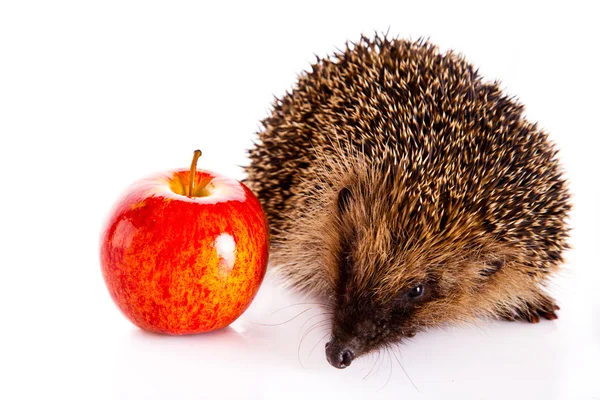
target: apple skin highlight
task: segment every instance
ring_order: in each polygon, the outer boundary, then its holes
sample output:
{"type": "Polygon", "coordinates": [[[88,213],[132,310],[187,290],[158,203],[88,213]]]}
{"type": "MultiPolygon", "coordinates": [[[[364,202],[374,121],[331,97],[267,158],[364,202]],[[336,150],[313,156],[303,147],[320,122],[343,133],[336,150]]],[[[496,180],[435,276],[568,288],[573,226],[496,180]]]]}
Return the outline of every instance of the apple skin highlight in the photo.
{"type": "Polygon", "coordinates": [[[114,208],[101,239],[100,253],[102,272],[111,297],[126,317],[139,327],[147,331],[176,335],[200,333],[218,329],[229,325],[247,309],[262,283],[267,268],[269,239],[267,220],[259,202],[252,192],[241,182],[199,169],[194,177],[200,197],[192,197],[174,192],[188,193],[184,182],[188,182],[190,170],[178,170],[171,173],[158,175],[141,181],[131,187],[114,208]]]}

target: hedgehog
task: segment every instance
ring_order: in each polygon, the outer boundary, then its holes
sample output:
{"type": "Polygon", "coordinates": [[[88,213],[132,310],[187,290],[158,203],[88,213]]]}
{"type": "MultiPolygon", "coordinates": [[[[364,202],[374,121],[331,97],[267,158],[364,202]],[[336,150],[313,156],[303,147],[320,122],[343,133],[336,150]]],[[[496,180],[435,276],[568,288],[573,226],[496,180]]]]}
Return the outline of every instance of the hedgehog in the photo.
{"type": "Polygon", "coordinates": [[[442,52],[427,40],[406,40],[377,34],[346,45],[331,55],[316,60],[311,69],[299,75],[296,87],[275,101],[269,116],[264,119],[249,154],[245,182],[261,201],[270,224],[271,246],[270,262],[285,282],[298,290],[323,299],[331,311],[331,338],[325,346],[326,359],[335,368],[344,368],[366,353],[400,343],[421,331],[485,318],[533,322],[556,319],[559,307],[547,293],[549,278],[559,270],[568,244],[570,197],[556,148],[544,130],[524,117],[524,107],[516,98],[503,94],[498,81],[486,82],[462,55],[452,51],[442,52]]]}

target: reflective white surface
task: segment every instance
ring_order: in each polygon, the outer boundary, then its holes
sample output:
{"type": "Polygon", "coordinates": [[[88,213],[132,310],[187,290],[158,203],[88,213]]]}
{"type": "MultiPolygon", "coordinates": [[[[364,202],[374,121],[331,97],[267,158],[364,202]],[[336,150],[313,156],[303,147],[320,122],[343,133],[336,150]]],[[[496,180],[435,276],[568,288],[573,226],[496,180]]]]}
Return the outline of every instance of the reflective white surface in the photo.
{"type": "Polygon", "coordinates": [[[0,228],[0,300],[2,328],[0,335],[0,398],[5,399],[338,399],[600,399],[600,227],[599,113],[600,107],[597,47],[600,31],[593,3],[455,2],[288,2],[227,4],[126,2],[19,2],[0,2],[0,228]],[[429,37],[444,49],[453,48],[464,53],[486,79],[501,79],[504,88],[524,101],[529,118],[540,123],[558,145],[574,196],[572,249],[563,273],[550,287],[560,306],[559,320],[535,325],[494,321],[421,333],[394,352],[360,358],[344,371],[330,367],[324,358],[325,326],[311,326],[325,318],[319,306],[296,304],[309,301],[282,289],[269,276],[250,309],[229,328],[209,334],[186,337],[167,337],[143,333],[121,316],[104,287],[98,261],[98,236],[115,199],[133,182],[153,172],[187,167],[192,150],[200,147],[204,153],[197,166],[241,179],[246,149],[273,99],[288,90],[317,53],[322,56],[362,33],[390,30],[390,35],[429,37]]]}
{"type": "Polygon", "coordinates": [[[322,398],[353,398],[379,396],[383,398],[478,398],[495,399],[518,398],[593,398],[598,395],[597,373],[600,369],[600,347],[598,341],[599,321],[591,322],[588,317],[594,310],[582,310],[575,304],[564,302],[560,320],[532,325],[522,323],[488,322],[476,327],[457,327],[418,335],[395,352],[375,354],[357,360],[345,371],[334,370],[324,359],[324,346],[328,331],[318,323],[326,319],[321,308],[303,303],[304,299],[285,293],[269,280],[248,312],[226,330],[194,337],[169,338],[147,334],[132,328],[124,329],[117,341],[120,348],[116,355],[119,361],[114,366],[111,393],[120,397],[136,396],[162,398],[208,392],[232,397],[269,398],[304,398],[308,396],[322,398]],[[292,303],[296,306],[280,309],[292,303]]]}
{"type": "MultiPolygon", "coordinates": [[[[597,297],[592,304],[589,297],[579,295],[575,278],[562,284],[560,319],[538,324],[487,321],[478,326],[455,327],[420,334],[394,351],[371,355],[355,360],[347,370],[336,370],[326,362],[323,349],[328,336],[323,310],[308,300],[286,292],[269,276],[251,307],[239,320],[223,330],[195,336],[170,337],[147,333],[134,327],[120,315],[100,285],[96,283],[94,293],[79,293],[76,302],[57,312],[56,324],[17,336],[19,347],[9,349],[10,360],[22,366],[18,380],[22,386],[14,387],[12,393],[34,398],[47,393],[57,398],[182,399],[207,398],[297,399],[314,398],[400,398],[435,399],[445,398],[490,399],[596,399],[599,393],[600,348],[597,297]]],[[[4,373],[12,376],[18,371],[12,368],[4,373]]],[[[8,389],[17,382],[10,380],[8,389]]]]}

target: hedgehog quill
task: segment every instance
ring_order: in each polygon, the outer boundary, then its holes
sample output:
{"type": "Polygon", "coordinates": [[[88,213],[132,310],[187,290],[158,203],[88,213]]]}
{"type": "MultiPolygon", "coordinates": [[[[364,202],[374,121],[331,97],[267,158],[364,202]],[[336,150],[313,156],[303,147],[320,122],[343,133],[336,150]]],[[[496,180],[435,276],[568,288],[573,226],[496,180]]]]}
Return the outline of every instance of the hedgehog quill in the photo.
{"type": "Polygon", "coordinates": [[[543,130],[523,117],[524,106],[502,92],[497,82],[486,83],[463,57],[452,52],[443,53],[426,41],[406,41],[378,35],[363,38],[331,56],[316,61],[311,70],[301,75],[294,89],[275,102],[271,115],[265,119],[255,147],[250,150],[246,182],[264,205],[271,227],[271,263],[292,287],[325,298],[332,310],[331,337],[324,350],[330,365],[343,369],[359,356],[410,337],[428,328],[486,318],[539,322],[540,318],[556,319],[558,306],[544,290],[550,276],[559,270],[567,244],[570,197],[555,148],[543,130]]]}

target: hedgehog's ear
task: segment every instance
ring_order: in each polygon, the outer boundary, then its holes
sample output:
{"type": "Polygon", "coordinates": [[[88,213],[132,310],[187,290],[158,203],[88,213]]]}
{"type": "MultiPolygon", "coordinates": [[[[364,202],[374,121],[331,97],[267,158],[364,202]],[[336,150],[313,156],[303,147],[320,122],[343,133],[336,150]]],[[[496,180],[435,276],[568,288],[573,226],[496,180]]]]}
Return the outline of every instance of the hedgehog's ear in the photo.
{"type": "Polygon", "coordinates": [[[482,265],[482,267],[479,272],[479,274],[483,277],[489,277],[493,275],[501,269],[505,264],[505,260],[503,259],[494,259],[482,265]]]}
{"type": "Polygon", "coordinates": [[[345,212],[348,208],[350,204],[352,197],[352,193],[347,187],[343,187],[338,193],[337,204],[339,212],[341,213],[345,212]]]}
{"type": "Polygon", "coordinates": [[[496,249],[496,251],[492,251],[487,254],[486,255],[484,251],[479,254],[479,263],[478,261],[479,269],[479,275],[483,278],[487,278],[492,276],[499,272],[509,262],[510,258],[510,253],[501,251],[503,249],[496,249]]]}

